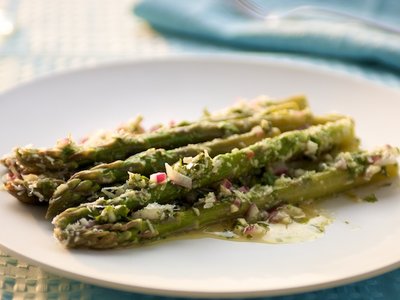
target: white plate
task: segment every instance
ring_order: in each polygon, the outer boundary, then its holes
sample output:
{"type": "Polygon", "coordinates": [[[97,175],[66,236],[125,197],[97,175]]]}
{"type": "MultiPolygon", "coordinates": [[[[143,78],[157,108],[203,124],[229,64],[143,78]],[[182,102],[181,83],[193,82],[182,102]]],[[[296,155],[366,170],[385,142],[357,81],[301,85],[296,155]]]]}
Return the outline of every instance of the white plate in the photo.
{"type": "MultiPolygon", "coordinates": [[[[325,206],[334,214],[335,220],[323,238],[311,242],[277,245],[233,242],[210,239],[180,240],[142,248],[106,251],[65,250],[52,236],[52,227],[43,218],[43,211],[22,205],[5,192],[0,192],[1,207],[0,211],[1,245],[7,251],[58,274],[100,285],[133,291],[169,295],[204,296],[242,296],[273,295],[297,292],[338,285],[373,276],[400,266],[400,188],[395,184],[391,188],[381,189],[378,203],[356,203],[340,198],[325,202],[325,206]]],[[[252,59],[232,58],[177,58],[166,60],[135,62],[75,72],[36,81],[2,95],[0,99],[3,129],[0,133],[0,153],[8,153],[13,146],[33,143],[38,146],[51,146],[55,140],[71,133],[75,138],[100,127],[110,128],[138,114],[143,114],[149,124],[172,119],[192,119],[199,115],[204,106],[213,109],[222,108],[240,96],[251,97],[266,93],[276,97],[304,93],[308,95],[313,109],[319,113],[335,111],[350,114],[356,119],[358,132],[366,146],[381,145],[387,143],[400,145],[399,122],[400,96],[398,92],[363,81],[327,72],[252,59]]]]}

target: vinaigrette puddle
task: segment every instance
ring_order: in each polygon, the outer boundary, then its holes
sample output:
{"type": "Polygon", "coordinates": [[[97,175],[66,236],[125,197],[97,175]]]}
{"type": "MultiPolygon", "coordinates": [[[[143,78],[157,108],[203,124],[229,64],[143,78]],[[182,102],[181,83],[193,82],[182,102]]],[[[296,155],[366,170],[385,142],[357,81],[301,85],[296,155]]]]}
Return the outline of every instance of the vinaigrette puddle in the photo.
{"type": "Polygon", "coordinates": [[[334,220],[330,214],[322,209],[309,204],[302,207],[301,208],[304,213],[304,217],[298,220],[293,220],[288,224],[267,222],[267,229],[266,233],[259,236],[250,238],[243,235],[239,234],[233,230],[234,224],[229,222],[217,224],[209,226],[204,229],[195,231],[184,235],[184,238],[212,238],[240,242],[249,242],[273,244],[281,244],[298,243],[310,241],[320,238],[324,235],[326,227],[331,224],[334,220]]]}

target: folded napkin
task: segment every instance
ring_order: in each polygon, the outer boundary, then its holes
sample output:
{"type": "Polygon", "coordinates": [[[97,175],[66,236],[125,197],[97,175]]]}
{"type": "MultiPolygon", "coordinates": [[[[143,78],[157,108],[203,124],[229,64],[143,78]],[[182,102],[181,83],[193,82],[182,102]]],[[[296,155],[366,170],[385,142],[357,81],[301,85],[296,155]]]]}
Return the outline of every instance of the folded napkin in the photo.
{"type": "MultiPolygon", "coordinates": [[[[355,22],[348,19],[336,20],[325,18],[284,19],[277,22],[265,21],[245,13],[245,9],[234,0],[208,0],[186,1],[164,0],[144,0],[134,7],[135,13],[149,22],[155,29],[179,34],[243,49],[262,51],[281,51],[340,58],[364,63],[368,65],[379,65],[400,71],[400,34],[375,28],[359,22],[355,22]]],[[[342,6],[351,3],[346,10],[387,23],[400,29],[400,1],[396,0],[362,1],[358,0],[350,1],[336,0],[331,2],[342,6]]]]}

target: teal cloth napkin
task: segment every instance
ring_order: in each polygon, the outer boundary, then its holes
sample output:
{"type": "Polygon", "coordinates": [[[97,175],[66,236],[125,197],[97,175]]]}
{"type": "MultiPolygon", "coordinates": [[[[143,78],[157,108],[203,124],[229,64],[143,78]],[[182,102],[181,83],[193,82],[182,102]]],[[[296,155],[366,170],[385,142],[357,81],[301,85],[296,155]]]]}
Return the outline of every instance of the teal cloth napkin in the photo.
{"type": "MultiPolygon", "coordinates": [[[[400,72],[400,34],[377,29],[358,22],[350,21],[345,19],[337,20],[317,18],[297,19],[285,19],[279,22],[267,22],[253,17],[243,12],[235,0],[209,0],[187,1],[165,0],[144,0],[134,7],[134,13],[143,18],[159,31],[179,34],[189,37],[213,42],[232,47],[249,50],[266,51],[281,51],[299,53],[344,59],[364,63],[368,65],[380,65],[400,72]]],[[[334,0],[329,2],[332,6],[335,2],[342,9],[389,24],[400,29],[400,0],[354,0],[350,1],[334,0]]]]}

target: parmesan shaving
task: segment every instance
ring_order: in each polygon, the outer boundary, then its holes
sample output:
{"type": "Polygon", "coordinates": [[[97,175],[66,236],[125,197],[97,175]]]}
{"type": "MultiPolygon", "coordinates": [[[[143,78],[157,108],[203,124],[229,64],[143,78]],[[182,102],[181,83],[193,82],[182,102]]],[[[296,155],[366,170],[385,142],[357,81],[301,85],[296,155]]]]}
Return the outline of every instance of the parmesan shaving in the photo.
{"type": "Polygon", "coordinates": [[[170,180],[171,181],[177,185],[190,189],[192,188],[192,179],[189,177],[180,173],[175,170],[167,163],[165,165],[167,175],[170,180]]]}

